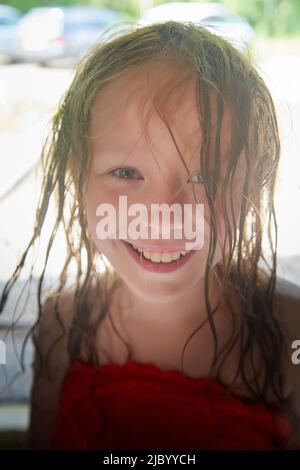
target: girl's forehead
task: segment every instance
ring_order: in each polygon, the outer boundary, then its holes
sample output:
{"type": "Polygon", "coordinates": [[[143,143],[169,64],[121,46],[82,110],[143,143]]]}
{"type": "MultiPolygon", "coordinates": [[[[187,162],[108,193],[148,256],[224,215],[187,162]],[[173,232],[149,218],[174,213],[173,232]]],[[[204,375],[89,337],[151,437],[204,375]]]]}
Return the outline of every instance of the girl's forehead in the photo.
{"type": "MultiPolygon", "coordinates": [[[[169,64],[161,64],[157,66],[141,66],[127,72],[112,80],[99,91],[96,97],[91,110],[90,134],[91,142],[99,141],[104,146],[119,142],[123,145],[133,145],[136,140],[146,133],[155,146],[157,141],[164,142],[171,129],[178,143],[183,150],[189,146],[198,147],[201,143],[201,122],[198,109],[199,105],[197,101],[195,76],[169,64]]],[[[225,107],[221,130],[224,139],[230,135],[231,121],[231,115],[225,107]]],[[[216,109],[215,100],[211,98],[211,132],[213,133],[216,126],[216,109]]]]}

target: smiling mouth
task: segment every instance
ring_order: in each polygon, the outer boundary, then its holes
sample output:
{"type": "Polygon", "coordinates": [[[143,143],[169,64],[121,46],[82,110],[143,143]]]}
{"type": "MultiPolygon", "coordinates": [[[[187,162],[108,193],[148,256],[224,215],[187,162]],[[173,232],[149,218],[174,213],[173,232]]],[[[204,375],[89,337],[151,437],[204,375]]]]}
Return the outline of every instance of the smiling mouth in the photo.
{"type": "Polygon", "coordinates": [[[152,250],[151,251],[143,250],[139,248],[133,244],[127,241],[123,240],[126,243],[133,249],[134,249],[136,253],[140,256],[141,256],[146,260],[152,261],[154,263],[165,263],[165,264],[173,262],[180,259],[184,257],[188,254],[190,253],[190,251],[186,251],[162,252],[156,252],[152,250]]]}

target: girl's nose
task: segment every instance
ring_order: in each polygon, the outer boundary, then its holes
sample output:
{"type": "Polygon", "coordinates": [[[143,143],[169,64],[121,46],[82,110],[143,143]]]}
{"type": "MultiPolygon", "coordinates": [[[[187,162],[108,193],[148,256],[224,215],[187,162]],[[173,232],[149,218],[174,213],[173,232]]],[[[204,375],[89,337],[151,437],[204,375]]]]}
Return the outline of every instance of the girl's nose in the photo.
{"type": "Polygon", "coordinates": [[[186,181],[184,181],[182,177],[169,175],[164,178],[162,177],[150,188],[149,195],[151,200],[155,200],[155,203],[163,204],[163,203],[171,205],[175,203],[181,204],[187,201],[187,193],[186,195],[187,186],[186,181]]]}
{"type": "Polygon", "coordinates": [[[184,235],[184,219],[185,205],[188,204],[188,198],[186,193],[182,188],[173,186],[171,187],[156,187],[149,196],[148,200],[147,209],[148,217],[145,221],[145,228],[148,233],[151,233],[151,237],[154,237],[164,239],[182,239],[184,235]]]}

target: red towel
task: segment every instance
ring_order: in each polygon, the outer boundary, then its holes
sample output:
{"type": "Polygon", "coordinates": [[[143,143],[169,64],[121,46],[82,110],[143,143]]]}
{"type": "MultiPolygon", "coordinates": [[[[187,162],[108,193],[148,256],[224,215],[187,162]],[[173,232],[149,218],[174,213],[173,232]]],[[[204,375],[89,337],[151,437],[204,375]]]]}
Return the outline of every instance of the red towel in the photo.
{"type": "Polygon", "coordinates": [[[279,411],[271,410],[259,404],[243,400],[231,394],[214,379],[187,377],[179,371],[163,371],[153,364],[130,361],[123,365],[109,364],[98,366],[76,361],[68,371],[63,384],[55,421],[50,449],[75,449],[134,450],[138,449],[153,450],[248,449],[276,449],[284,447],[290,435],[291,427],[287,418],[279,411]]]}

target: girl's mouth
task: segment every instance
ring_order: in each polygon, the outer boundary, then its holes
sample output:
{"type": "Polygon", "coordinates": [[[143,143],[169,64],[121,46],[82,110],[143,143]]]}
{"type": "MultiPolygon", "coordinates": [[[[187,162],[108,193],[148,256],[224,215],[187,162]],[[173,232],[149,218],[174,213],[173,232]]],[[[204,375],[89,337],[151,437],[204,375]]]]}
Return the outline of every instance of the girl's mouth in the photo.
{"type": "Polygon", "coordinates": [[[154,272],[163,273],[174,271],[184,265],[194,254],[195,250],[180,252],[157,253],[145,251],[141,251],[135,247],[130,243],[124,240],[120,240],[124,245],[130,254],[143,269],[154,272]]]}

